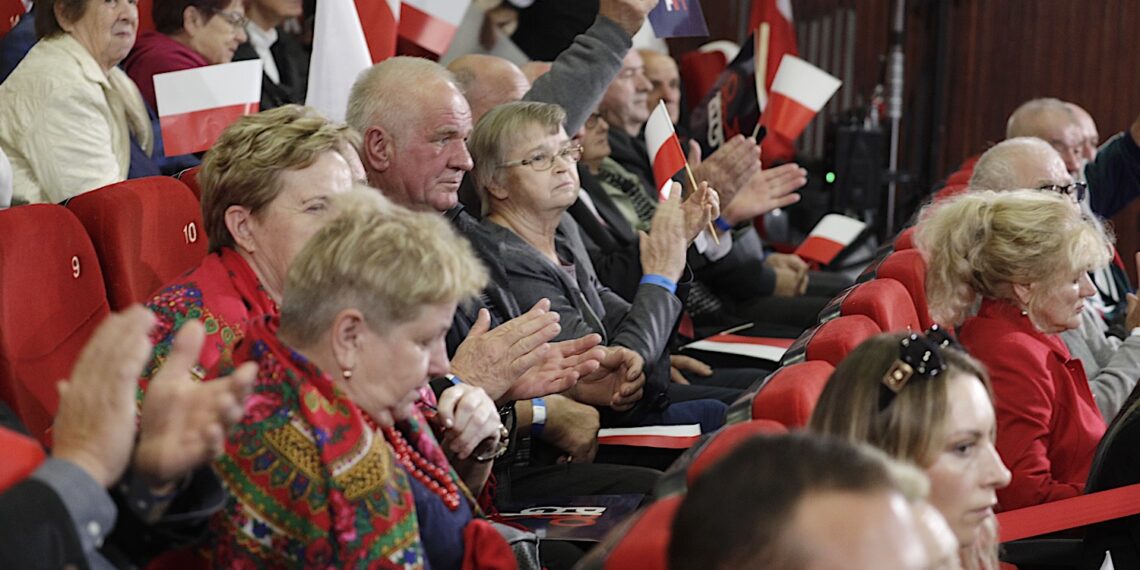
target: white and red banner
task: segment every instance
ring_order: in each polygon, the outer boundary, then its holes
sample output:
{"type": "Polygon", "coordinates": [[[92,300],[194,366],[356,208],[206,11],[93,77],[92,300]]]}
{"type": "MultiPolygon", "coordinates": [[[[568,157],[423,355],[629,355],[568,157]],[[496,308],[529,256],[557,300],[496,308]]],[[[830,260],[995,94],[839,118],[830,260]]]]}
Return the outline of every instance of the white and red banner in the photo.
{"type": "Polygon", "coordinates": [[[866,226],[864,222],[838,214],[825,215],[795,251],[797,255],[806,260],[826,265],[830,262],[859,236],[866,226]]]}
{"type": "Polygon", "coordinates": [[[778,363],[792,343],[794,339],[758,337],[721,333],[686,345],[681,348],[688,350],[695,350],[749,357],[778,363]]]}
{"type": "Polygon", "coordinates": [[[209,149],[224,129],[242,116],[258,112],[261,92],[262,64],[259,58],[160,74],[153,77],[165,155],[170,156],[199,152],[209,149]]]}
{"type": "Polygon", "coordinates": [[[400,0],[355,0],[356,11],[371,55],[371,63],[377,63],[396,55],[397,35],[398,25],[401,6],[400,0]]]}
{"type": "Polygon", "coordinates": [[[761,123],[767,127],[770,134],[774,133],[790,141],[795,140],[838,89],[842,85],[842,81],[813,65],[793,55],[784,55],[771,87],[768,104],[761,117],[761,123]]]}
{"type": "Polygon", "coordinates": [[[663,100],[651,114],[648,120],[645,130],[646,143],[658,192],[659,200],[663,201],[668,199],[672,181],[672,177],[686,165],[686,160],[663,100]]]}
{"type": "Polygon", "coordinates": [[[472,0],[402,0],[399,18],[399,36],[437,55],[441,56],[446,53],[472,0]]]}
{"type": "Polygon", "coordinates": [[[663,425],[627,428],[609,428],[598,430],[598,444],[603,445],[619,445],[674,449],[687,449],[699,440],[701,433],[699,424],[687,424],[683,425],[663,425]]]}
{"type": "Polygon", "coordinates": [[[372,59],[355,3],[343,0],[317,2],[315,18],[313,47],[310,63],[306,104],[316,109],[333,121],[343,121],[351,88],[358,75],[372,65],[372,59]]]}

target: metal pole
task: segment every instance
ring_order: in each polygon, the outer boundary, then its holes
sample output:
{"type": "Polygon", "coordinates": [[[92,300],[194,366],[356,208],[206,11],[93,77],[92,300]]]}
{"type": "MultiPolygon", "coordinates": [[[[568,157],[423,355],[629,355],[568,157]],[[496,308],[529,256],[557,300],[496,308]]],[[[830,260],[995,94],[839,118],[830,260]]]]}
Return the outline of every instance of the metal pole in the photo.
{"type": "Polygon", "coordinates": [[[900,136],[900,123],[902,115],[904,70],[903,37],[905,29],[905,10],[906,0],[895,0],[889,45],[890,49],[888,60],[888,75],[889,95],[887,103],[887,115],[891,125],[888,175],[887,210],[885,225],[885,238],[889,239],[894,233],[897,197],[898,159],[900,136]]]}

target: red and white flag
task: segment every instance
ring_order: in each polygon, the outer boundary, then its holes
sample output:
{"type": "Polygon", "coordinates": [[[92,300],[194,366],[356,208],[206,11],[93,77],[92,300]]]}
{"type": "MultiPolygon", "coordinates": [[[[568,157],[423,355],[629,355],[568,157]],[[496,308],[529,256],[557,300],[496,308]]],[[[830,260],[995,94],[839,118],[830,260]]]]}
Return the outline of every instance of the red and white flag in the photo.
{"type": "MultiPolygon", "coordinates": [[[[781,61],[785,55],[799,55],[793,17],[791,0],[753,0],[750,21],[750,29],[755,31],[756,70],[754,78],[759,108],[762,113],[766,109],[771,88],[781,61]]],[[[766,137],[761,143],[763,156],[766,162],[792,160],[795,155],[794,141],[777,135],[766,137]]]]}
{"type": "Polygon", "coordinates": [[[825,215],[795,251],[797,255],[806,260],[826,265],[833,260],[862,233],[866,225],[864,222],[838,214],[825,215]]]}
{"type": "Polygon", "coordinates": [[[371,57],[372,63],[377,63],[396,55],[397,33],[400,11],[400,0],[355,0],[355,6],[371,57]]]}
{"type": "Polygon", "coordinates": [[[155,91],[165,154],[172,156],[208,150],[224,129],[242,116],[258,112],[261,92],[262,68],[260,59],[253,59],[154,75],[155,91]]]}
{"type": "Polygon", "coordinates": [[[682,425],[659,425],[629,428],[608,428],[599,430],[597,440],[600,445],[618,445],[673,449],[687,449],[699,440],[701,433],[699,424],[684,424],[682,425]]]}
{"type": "Polygon", "coordinates": [[[315,18],[313,48],[310,63],[306,104],[316,109],[331,120],[343,121],[350,91],[358,75],[373,63],[355,3],[343,0],[317,1],[315,18]]]}
{"type": "Polygon", "coordinates": [[[399,36],[437,55],[441,56],[446,53],[472,0],[402,0],[399,21],[399,36]]]}
{"type": "Polygon", "coordinates": [[[774,134],[793,142],[834,94],[842,84],[840,80],[796,56],[786,55],[782,60],[771,88],[768,104],[761,118],[761,123],[766,126],[770,134],[774,134]]]}
{"type": "Polygon", "coordinates": [[[672,181],[672,177],[686,165],[686,160],[663,100],[651,114],[645,128],[645,138],[658,192],[659,200],[663,201],[668,199],[672,181]]]}

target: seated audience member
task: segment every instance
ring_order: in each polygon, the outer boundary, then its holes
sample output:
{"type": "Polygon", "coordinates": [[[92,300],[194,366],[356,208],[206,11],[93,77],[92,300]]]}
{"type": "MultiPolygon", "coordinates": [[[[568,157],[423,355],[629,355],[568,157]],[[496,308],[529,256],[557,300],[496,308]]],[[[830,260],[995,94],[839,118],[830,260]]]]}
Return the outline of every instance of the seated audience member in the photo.
{"type": "Polygon", "coordinates": [[[478,293],[487,276],[474,254],[441,217],[388,205],[376,193],[360,190],[355,203],[339,208],[345,213],[318,232],[301,251],[289,270],[279,322],[271,316],[252,324],[237,351],[260,365],[248,414],[233,432],[216,467],[234,499],[212,522],[214,563],[220,566],[255,565],[331,567],[390,565],[439,568],[484,568],[485,555],[514,562],[513,553],[491,525],[479,519],[474,495],[481,492],[505,433],[493,403],[483,390],[460,383],[425,411],[442,435],[438,442],[432,425],[415,405],[432,377],[446,374],[449,368],[444,339],[458,301],[478,293]]]}
{"type": "Polygon", "coordinates": [[[117,65],[133,46],[138,23],[137,7],[131,2],[103,2],[95,0],[39,0],[36,11],[36,32],[40,40],[8,78],[0,86],[0,145],[13,165],[15,196],[31,203],[60,202],[78,194],[128,178],[129,173],[158,173],[149,158],[153,148],[153,135],[147,110],[136,86],[117,65]]]}
{"type": "Polygon", "coordinates": [[[194,321],[183,328],[168,360],[156,376],[136,430],[136,395],[138,374],[150,353],[146,335],[156,319],[140,306],[110,316],[99,326],[79,357],[68,380],[61,382],[59,409],[53,425],[54,446],[51,455],[31,476],[0,494],[0,567],[24,569],[78,567],[111,568],[105,555],[131,556],[133,551],[159,546],[150,542],[157,536],[193,538],[200,534],[205,520],[224,500],[217,478],[206,465],[223,449],[225,431],[239,419],[256,371],[252,364],[240,366],[231,377],[204,384],[195,382],[188,371],[204,341],[203,325],[194,321]],[[108,539],[112,529],[134,519],[146,530],[108,539]],[[106,490],[131,498],[117,508],[106,490]],[[183,486],[192,476],[196,484],[183,486]]]}
{"type": "Polygon", "coordinates": [[[263,65],[262,93],[260,107],[262,111],[293,103],[300,104],[304,102],[307,95],[309,68],[309,54],[296,37],[283,30],[282,26],[288,19],[301,17],[303,9],[302,1],[264,0],[249,0],[245,5],[245,14],[249,20],[245,30],[248,40],[239,46],[233,56],[234,61],[260,59],[263,65]]]}
{"type": "Polygon", "coordinates": [[[151,373],[162,362],[175,332],[187,318],[207,322],[209,339],[195,372],[208,380],[234,367],[232,350],[252,321],[277,313],[289,264],[308,238],[334,217],[332,196],[352,188],[352,174],[347,157],[351,157],[357,135],[345,125],[332,123],[312,111],[295,105],[243,117],[226,129],[206,156],[199,175],[204,229],[209,240],[210,253],[196,268],[160,289],[146,305],[160,318],[152,337],[156,345],[142,382],[143,390],[151,373]]]}
{"type": "Polygon", "coordinates": [[[4,82],[11,73],[18,65],[30,50],[37,40],[34,27],[35,15],[35,6],[33,3],[26,13],[21,16],[19,21],[5,34],[0,37],[0,83],[4,82]]]}
{"type": "Polygon", "coordinates": [[[685,497],[674,518],[668,554],[670,569],[713,568],[723,570],[761,568],[773,570],[842,569],[855,570],[916,570],[928,568],[929,557],[919,531],[920,524],[888,459],[872,449],[816,435],[793,434],[778,436],[759,436],[744,442],[698,478],[685,497]]]}
{"type": "Polygon", "coordinates": [[[144,100],[153,110],[157,110],[153,75],[231,62],[238,46],[247,40],[245,29],[246,22],[243,0],[157,0],[151,9],[155,30],[142,33],[121,66],[139,88],[144,100]]]}
{"type": "MultiPolygon", "coordinates": [[[[681,302],[675,295],[677,283],[685,270],[685,247],[717,213],[716,193],[705,184],[681,205],[679,185],[673,190],[677,193],[655,217],[651,232],[641,239],[643,269],[645,276],[632,305],[599,283],[572,220],[564,212],[577,200],[579,187],[576,164],[582,149],[570,141],[562,127],[565,116],[558,105],[517,102],[495,107],[480,120],[469,141],[474,164],[475,185],[488,212],[483,224],[490,238],[498,247],[482,255],[501,259],[508,280],[503,285],[523,304],[549,298],[552,310],[560,315],[561,337],[572,338],[591,333],[603,335],[609,356],[621,355],[627,375],[623,381],[612,384],[583,381],[572,390],[579,400],[603,407],[603,424],[625,421],[639,424],[648,412],[663,412],[669,417],[667,341],[679,316],[681,302]],[[607,412],[633,411],[623,420],[607,412]]],[[[719,427],[720,420],[703,427],[719,427]]]]}
{"type": "MultiPolygon", "coordinates": [[[[1090,381],[1093,395],[1106,423],[1114,418],[1140,377],[1140,317],[1123,270],[1114,262],[1089,273],[1097,292],[1086,300],[1079,328],[1062,331],[1060,336],[1074,357],[1079,358],[1090,381]],[[1122,322],[1124,340],[1112,335],[1106,322],[1122,322]]],[[[974,169],[969,186],[974,189],[1001,191],[1022,188],[1034,188],[1065,193],[1077,204],[1083,203],[1084,183],[1074,182],[1056,151],[1041,139],[1029,137],[1017,137],[1000,142],[982,155],[974,169]]]]}
{"type": "Polygon", "coordinates": [[[1086,165],[1095,160],[1100,142],[1100,135],[1096,124],[1093,118],[1085,109],[1074,103],[1066,101],[1065,105],[1072,113],[1081,131],[1081,137],[1079,154],[1081,158],[1086,165]]]}
{"type": "Polygon", "coordinates": [[[671,122],[678,128],[682,125],[681,120],[681,87],[679,70],[675,61],[668,54],[650,49],[639,49],[638,52],[644,62],[644,75],[652,87],[646,101],[646,107],[650,113],[657,107],[660,102],[664,102],[671,122]]]}
{"type": "Polygon", "coordinates": [[[1018,137],[1034,137],[1044,140],[1058,152],[1064,162],[1066,169],[1074,179],[1079,178],[1086,162],[1083,153],[1085,135],[1083,130],[1071,108],[1062,101],[1054,98],[1041,98],[1028,101],[1019,106],[1010,116],[1007,122],[1006,139],[1018,137]]]}
{"type": "Polygon", "coordinates": [[[1073,358],[1057,333],[1079,327],[1085,299],[1095,292],[1086,272],[1108,263],[1111,244],[1100,223],[1073,206],[1071,198],[1054,193],[1021,190],[1003,192],[971,191],[931,205],[921,213],[915,242],[927,263],[926,287],[932,318],[947,326],[959,326],[959,337],[963,345],[988,368],[992,383],[997,423],[997,450],[1012,473],[1011,485],[997,492],[1000,509],[1010,510],[1075,496],[1082,492],[1094,454],[1105,427],[1080,362],[1073,358]],[[977,301],[981,301],[976,316],[967,316],[977,301]]]}
{"type": "Polygon", "coordinates": [[[845,358],[830,378],[814,410],[810,424],[812,431],[858,443],[867,443],[884,451],[894,459],[909,462],[923,469],[930,482],[929,502],[944,516],[954,534],[963,568],[998,568],[996,522],[992,509],[997,503],[995,491],[1010,483],[1010,473],[999,458],[994,442],[996,427],[988,377],[981,365],[957,348],[942,330],[926,334],[884,334],[865,341],[845,358]]]}

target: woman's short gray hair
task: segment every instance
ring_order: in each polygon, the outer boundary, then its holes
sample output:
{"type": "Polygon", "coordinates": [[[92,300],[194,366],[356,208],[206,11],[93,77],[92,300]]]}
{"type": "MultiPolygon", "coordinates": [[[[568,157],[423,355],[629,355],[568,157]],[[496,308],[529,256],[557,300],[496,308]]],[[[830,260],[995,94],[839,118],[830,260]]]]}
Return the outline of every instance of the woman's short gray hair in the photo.
{"type": "Polygon", "coordinates": [[[476,190],[483,205],[483,214],[487,213],[490,201],[486,198],[486,188],[494,183],[509,150],[522,143],[531,131],[531,127],[537,127],[551,134],[556,133],[564,124],[566,117],[565,111],[558,105],[538,102],[511,102],[493,108],[480,119],[469,138],[468,147],[474,163],[473,175],[476,190]]]}

